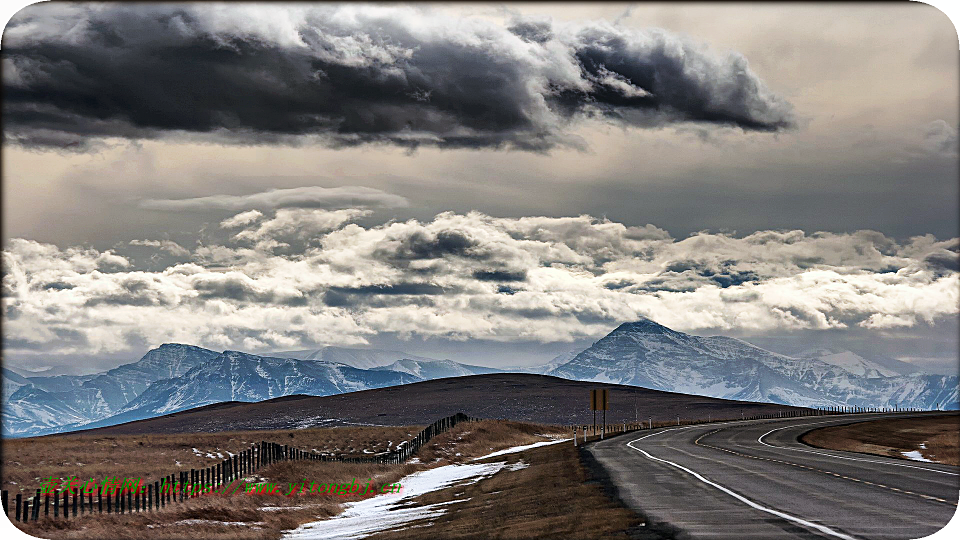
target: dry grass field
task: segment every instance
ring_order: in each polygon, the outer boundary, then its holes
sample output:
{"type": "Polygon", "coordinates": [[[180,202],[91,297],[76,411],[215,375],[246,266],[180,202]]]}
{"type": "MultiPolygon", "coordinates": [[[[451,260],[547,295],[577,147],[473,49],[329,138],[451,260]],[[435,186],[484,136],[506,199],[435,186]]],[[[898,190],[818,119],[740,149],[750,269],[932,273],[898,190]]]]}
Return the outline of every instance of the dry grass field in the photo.
{"type": "Polygon", "coordinates": [[[901,418],[877,420],[847,425],[827,427],[813,430],[801,437],[801,441],[816,447],[865,453],[907,459],[902,452],[919,451],[922,457],[936,462],[960,466],[960,414],[950,414],[912,418],[901,418]]]}
{"type": "MultiPolygon", "coordinates": [[[[105,436],[99,437],[58,436],[8,441],[4,446],[3,485],[33,494],[41,474],[65,477],[76,475],[85,478],[98,475],[155,477],[176,470],[176,462],[187,468],[206,464],[206,451],[235,452],[255,441],[265,440],[286,443],[305,449],[352,449],[362,452],[362,444],[377,442],[382,449],[387,441],[396,443],[419,430],[413,427],[403,428],[358,427],[272,432],[223,432],[214,434],[105,436]],[[204,455],[198,456],[193,447],[204,455]]],[[[219,540],[276,539],[285,530],[340,513],[344,502],[358,499],[332,495],[292,496],[238,494],[229,497],[207,496],[168,506],[160,511],[142,514],[81,516],[67,520],[42,519],[18,526],[28,534],[51,539],[80,539],[199,538],[219,540]]],[[[376,485],[393,483],[404,476],[431,466],[459,462],[500,449],[544,440],[543,435],[563,435],[554,427],[505,421],[483,421],[464,424],[434,438],[417,456],[419,462],[400,465],[353,464],[307,461],[283,462],[262,469],[245,480],[253,482],[272,482],[286,487],[291,482],[347,483],[356,478],[359,484],[371,481],[376,485]]]]}
{"type": "Polygon", "coordinates": [[[379,427],[343,427],[331,429],[318,429],[197,433],[186,436],[173,434],[100,436],[88,435],[52,436],[5,440],[2,447],[3,465],[2,489],[15,493],[21,488],[32,495],[42,479],[52,477],[65,480],[75,476],[83,480],[95,479],[102,482],[105,477],[139,477],[152,480],[181,470],[208,467],[261,441],[275,442],[310,451],[350,455],[361,455],[386,451],[420,431],[421,426],[379,427]]]}
{"type": "Polygon", "coordinates": [[[476,539],[574,538],[579,539],[658,537],[641,535],[644,520],[620,503],[606,496],[601,486],[592,480],[580,460],[578,449],[570,443],[560,443],[494,458],[483,461],[505,461],[514,465],[517,470],[503,471],[477,482],[428,493],[418,498],[417,503],[424,505],[446,502],[456,499],[464,501],[451,505],[450,511],[440,516],[405,524],[402,529],[380,533],[369,537],[380,540],[401,540],[425,538],[476,539]]]}

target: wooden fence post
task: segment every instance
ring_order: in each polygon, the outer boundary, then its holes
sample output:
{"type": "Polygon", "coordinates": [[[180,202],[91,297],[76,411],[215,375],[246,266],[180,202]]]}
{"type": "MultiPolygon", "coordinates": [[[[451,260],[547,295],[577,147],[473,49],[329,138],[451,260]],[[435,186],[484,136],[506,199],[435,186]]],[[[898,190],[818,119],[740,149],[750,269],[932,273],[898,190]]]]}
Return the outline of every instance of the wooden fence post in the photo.
{"type": "Polygon", "coordinates": [[[19,493],[17,493],[15,498],[16,500],[15,519],[17,522],[21,521],[21,515],[22,495],[19,493]]]}

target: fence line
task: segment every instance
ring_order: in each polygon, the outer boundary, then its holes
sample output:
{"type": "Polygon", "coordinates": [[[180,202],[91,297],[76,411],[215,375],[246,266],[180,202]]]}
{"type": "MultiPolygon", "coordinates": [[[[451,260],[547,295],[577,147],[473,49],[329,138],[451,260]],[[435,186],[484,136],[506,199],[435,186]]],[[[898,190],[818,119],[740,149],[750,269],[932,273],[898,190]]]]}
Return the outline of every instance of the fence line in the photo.
{"type": "Polygon", "coordinates": [[[640,420],[632,422],[624,421],[604,424],[577,424],[566,427],[574,432],[574,441],[587,441],[589,437],[599,437],[640,430],[682,425],[691,425],[715,422],[723,422],[741,420],[753,420],[838,415],[904,412],[935,412],[917,408],[893,406],[886,407],[837,406],[814,408],[796,408],[769,413],[747,416],[741,411],[740,417],[712,417],[692,419],[684,419],[677,415],[675,422],[659,420],[655,423],[650,416],[647,420],[640,420]]]}
{"type": "MultiPolygon", "coordinates": [[[[461,423],[480,420],[460,413],[436,421],[422,430],[411,440],[402,442],[392,450],[371,456],[351,457],[318,453],[276,443],[264,441],[209,467],[179,471],[150,483],[141,482],[132,487],[121,485],[108,489],[98,486],[95,505],[93,491],[81,493],[79,486],[72,490],[57,490],[43,494],[37,488],[35,496],[25,500],[20,492],[15,495],[14,520],[19,521],[38,521],[42,505],[44,518],[49,518],[52,499],[53,518],[60,518],[61,508],[64,519],[85,514],[104,514],[104,500],[107,514],[119,514],[158,511],[171,504],[219,491],[232,485],[251,473],[268,466],[285,461],[304,460],[327,462],[393,464],[404,463],[431,439],[461,423]]],[[[9,517],[9,492],[2,490],[2,503],[4,514],[9,517]]]]}

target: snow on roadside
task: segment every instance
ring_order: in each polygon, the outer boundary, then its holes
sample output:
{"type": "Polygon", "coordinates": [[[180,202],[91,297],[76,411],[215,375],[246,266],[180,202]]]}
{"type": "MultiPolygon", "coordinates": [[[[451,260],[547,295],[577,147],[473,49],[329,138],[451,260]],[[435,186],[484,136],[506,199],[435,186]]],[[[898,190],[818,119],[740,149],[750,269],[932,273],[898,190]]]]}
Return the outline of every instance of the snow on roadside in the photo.
{"type": "Polygon", "coordinates": [[[570,441],[572,439],[566,438],[565,439],[537,442],[537,443],[509,448],[502,450],[483,456],[471,459],[471,461],[475,461],[523,451],[534,448],[570,441]]]}
{"type": "Polygon", "coordinates": [[[918,450],[912,450],[914,451],[902,452],[903,456],[911,460],[923,462],[933,463],[933,461],[922,456],[921,452],[918,450]]]}
{"type": "Polygon", "coordinates": [[[400,496],[381,495],[366,499],[347,503],[345,512],[330,519],[308,523],[284,534],[282,538],[289,540],[307,540],[336,538],[341,539],[351,539],[360,538],[420,519],[437,517],[445,512],[447,506],[468,500],[462,499],[422,506],[410,506],[413,499],[427,493],[443,489],[455,484],[466,482],[473,483],[497,473],[506,466],[505,462],[479,464],[453,464],[418,472],[403,478],[399,482],[402,486],[400,496]]]}

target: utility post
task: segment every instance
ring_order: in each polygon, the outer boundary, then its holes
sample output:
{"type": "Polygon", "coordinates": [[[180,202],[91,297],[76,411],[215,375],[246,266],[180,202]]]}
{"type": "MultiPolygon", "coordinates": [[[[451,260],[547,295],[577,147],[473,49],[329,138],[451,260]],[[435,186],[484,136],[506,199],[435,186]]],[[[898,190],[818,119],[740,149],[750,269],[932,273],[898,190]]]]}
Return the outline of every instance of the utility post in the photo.
{"type": "Polygon", "coordinates": [[[599,408],[600,404],[600,400],[599,391],[595,389],[591,389],[591,408],[593,412],[593,421],[592,434],[596,435],[597,431],[596,426],[596,413],[599,408]]]}
{"type": "Polygon", "coordinates": [[[606,412],[609,407],[609,391],[606,389],[601,389],[601,401],[603,413],[602,415],[603,419],[603,427],[601,433],[601,440],[604,438],[606,430],[606,412]]]}

